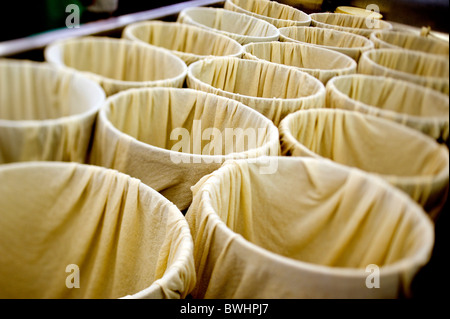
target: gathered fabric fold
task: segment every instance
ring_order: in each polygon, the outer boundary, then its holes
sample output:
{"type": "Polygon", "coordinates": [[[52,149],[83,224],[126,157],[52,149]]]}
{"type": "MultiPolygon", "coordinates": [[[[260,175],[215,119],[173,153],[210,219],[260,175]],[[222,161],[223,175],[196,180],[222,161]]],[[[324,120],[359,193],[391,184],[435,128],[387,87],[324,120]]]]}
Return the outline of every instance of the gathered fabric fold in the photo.
{"type": "Polygon", "coordinates": [[[224,6],[225,9],[249,15],[266,21],[272,24],[278,28],[292,26],[309,26],[311,23],[311,17],[304,12],[292,6],[274,1],[258,0],[226,0],[224,6]]]}
{"type": "Polygon", "coordinates": [[[164,88],[128,90],[108,99],[104,108],[100,111],[92,150],[91,163],[97,165],[113,168],[137,178],[159,192],[175,204],[181,210],[185,210],[192,201],[191,187],[202,177],[219,168],[225,160],[233,158],[252,158],[264,155],[278,156],[280,147],[278,131],[273,123],[260,114],[236,101],[199,91],[188,89],[164,88]]]}
{"type": "Polygon", "coordinates": [[[448,57],[420,52],[401,49],[376,49],[363,53],[358,65],[358,73],[372,75],[376,75],[390,77],[415,83],[423,86],[428,87],[449,95],[449,61],[448,57]]]}
{"type": "Polygon", "coordinates": [[[282,42],[270,42],[266,43],[252,43],[244,46],[245,52],[243,56],[245,59],[260,60],[281,64],[299,69],[315,77],[325,84],[332,78],[336,76],[356,73],[357,63],[349,57],[343,54],[330,50],[298,43],[282,42]]]}
{"type": "Polygon", "coordinates": [[[377,116],[397,122],[418,130],[428,135],[441,142],[447,141],[449,134],[449,105],[448,96],[437,91],[410,82],[379,76],[373,76],[360,74],[356,75],[340,76],[329,81],[326,88],[327,94],[327,107],[353,110],[377,116]]]}
{"type": "Polygon", "coordinates": [[[161,47],[169,50],[180,58],[188,65],[201,59],[222,56],[242,57],[243,51],[242,46],[234,40],[227,36],[192,25],[187,24],[161,21],[144,21],[131,24],[125,27],[122,37],[127,39],[161,47]]]}
{"type": "Polygon", "coordinates": [[[27,161],[66,161],[85,162],[89,153],[91,137],[97,113],[105,99],[105,93],[97,83],[78,73],[55,68],[46,63],[8,59],[1,59],[0,64],[0,164],[5,163],[27,161]]]}
{"type": "Polygon", "coordinates": [[[325,106],[325,87],[319,80],[304,72],[293,68],[265,61],[257,61],[233,58],[218,58],[209,60],[204,60],[191,64],[188,71],[187,82],[188,87],[234,99],[259,112],[269,119],[277,126],[286,115],[302,109],[321,108],[325,106]]]}
{"type": "Polygon", "coordinates": [[[221,168],[200,180],[193,188],[194,200],[186,215],[194,241],[194,256],[197,275],[197,284],[192,293],[193,298],[394,298],[410,293],[410,284],[418,270],[429,261],[434,241],[434,230],[431,222],[422,209],[404,193],[396,189],[381,179],[358,170],[346,168],[329,161],[306,158],[279,157],[277,173],[260,175],[258,162],[250,163],[246,160],[227,161],[221,168]],[[380,268],[380,289],[366,289],[367,268],[370,264],[380,268]]]}
{"type": "Polygon", "coordinates": [[[414,51],[418,51],[433,54],[443,55],[448,57],[449,53],[449,43],[429,37],[423,36],[409,32],[387,30],[385,31],[376,31],[371,34],[370,39],[374,44],[376,49],[389,48],[394,48],[396,49],[401,48],[414,51]]]}
{"type": "Polygon", "coordinates": [[[288,27],[284,28],[280,28],[280,41],[285,42],[293,42],[316,46],[342,53],[350,57],[358,62],[360,57],[363,52],[373,49],[374,45],[370,40],[362,36],[352,33],[330,29],[310,27],[288,27]]]}
{"type": "Polygon", "coordinates": [[[380,30],[390,30],[394,28],[389,22],[382,20],[373,18],[340,13],[333,13],[325,12],[323,13],[314,13],[310,14],[311,20],[311,25],[315,27],[334,29],[342,31],[354,33],[369,38],[373,32],[380,30]]]}
{"type": "Polygon", "coordinates": [[[126,89],[144,87],[182,87],[186,78],[187,67],[184,61],[166,49],[147,45],[134,41],[106,37],[91,36],[55,41],[46,47],[44,53],[46,61],[62,68],[68,68],[82,73],[96,81],[101,85],[107,96],[109,96],[126,89]]]}
{"type": "Polygon", "coordinates": [[[277,28],[268,22],[245,14],[219,8],[197,7],[183,9],[178,15],[177,22],[193,25],[213,31],[227,36],[235,40],[242,45],[253,42],[257,42],[278,41],[280,33],[277,28]]]}
{"type": "Polygon", "coordinates": [[[0,297],[5,298],[31,298],[35,299],[84,298],[90,299],[119,298],[185,298],[195,286],[195,275],[192,238],[185,218],[175,206],[158,193],[139,181],[119,172],[99,167],[74,163],[48,162],[29,162],[0,165],[0,217],[0,254],[0,297]],[[27,201],[23,201],[23,194],[27,194],[27,201]]]}
{"type": "Polygon", "coordinates": [[[283,155],[302,156],[328,159],[343,165],[358,168],[372,174],[382,177],[393,185],[407,193],[427,211],[433,219],[437,217],[446,201],[448,193],[449,173],[449,155],[447,147],[438,143],[431,138],[413,129],[389,120],[358,112],[338,109],[319,109],[297,112],[286,117],[280,125],[281,150],[283,155]]]}

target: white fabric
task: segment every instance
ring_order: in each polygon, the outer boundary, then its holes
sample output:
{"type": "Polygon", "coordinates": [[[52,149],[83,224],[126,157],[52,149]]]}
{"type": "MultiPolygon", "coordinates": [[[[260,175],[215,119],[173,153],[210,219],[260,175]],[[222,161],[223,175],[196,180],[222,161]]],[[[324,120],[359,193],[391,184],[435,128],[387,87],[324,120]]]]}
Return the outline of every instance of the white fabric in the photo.
{"type": "Polygon", "coordinates": [[[408,81],[437,90],[448,95],[449,93],[449,61],[448,57],[420,52],[401,49],[378,49],[364,52],[358,64],[358,73],[385,76],[408,81]]]}
{"type": "Polygon", "coordinates": [[[325,28],[335,29],[340,31],[344,31],[354,33],[369,38],[371,34],[375,31],[380,30],[389,30],[393,28],[390,23],[382,20],[371,18],[367,18],[359,16],[346,14],[342,13],[330,13],[326,12],[324,13],[315,13],[309,14],[312,20],[311,25],[316,27],[325,28]]]}
{"type": "Polygon", "coordinates": [[[294,113],[284,119],[280,125],[280,135],[282,155],[305,156],[320,158],[326,158],[346,166],[354,167],[382,177],[393,185],[406,192],[416,201],[434,218],[439,214],[447,198],[449,183],[449,153],[447,147],[438,143],[431,138],[415,130],[388,120],[358,112],[336,109],[323,109],[319,110],[308,110],[294,113]]]}
{"type": "Polygon", "coordinates": [[[178,209],[161,195],[138,180],[113,170],[75,163],[49,162],[29,162],[0,165],[0,255],[0,298],[48,299],[85,298],[89,299],[106,298],[185,298],[193,288],[196,280],[193,256],[193,244],[189,228],[184,217],[178,209]],[[73,288],[66,283],[75,284],[77,274],[79,279],[79,288],[73,288]],[[78,271],[66,269],[68,265],[78,265],[78,271]]]}
{"type": "Polygon", "coordinates": [[[264,61],[257,61],[233,58],[218,58],[216,59],[198,61],[189,66],[187,81],[188,87],[212,93],[234,99],[256,110],[271,120],[276,126],[288,114],[301,109],[314,108],[320,108],[325,106],[325,87],[319,80],[308,74],[291,67],[264,61]]]}
{"type": "Polygon", "coordinates": [[[291,6],[274,1],[260,0],[226,0],[224,6],[225,9],[253,16],[266,21],[272,24],[278,28],[292,26],[309,26],[311,22],[310,16],[302,11],[291,6]]]}
{"type": "Polygon", "coordinates": [[[57,69],[46,63],[7,59],[0,59],[0,164],[9,162],[28,161],[68,161],[85,162],[89,148],[91,135],[98,110],[105,100],[105,94],[98,84],[78,73],[57,69]]]}
{"type": "Polygon", "coordinates": [[[159,192],[183,210],[188,207],[192,199],[190,188],[203,176],[217,169],[226,159],[254,157],[265,155],[279,155],[279,137],[277,128],[267,119],[256,112],[236,101],[194,90],[169,88],[153,88],[151,89],[134,89],[122,92],[108,99],[98,118],[92,154],[92,164],[113,168],[137,178],[159,192]],[[234,143],[227,135],[227,130],[236,129],[234,143]],[[208,136],[208,130],[218,130],[222,136],[213,132],[208,136]],[[184,130],[187,137],[181,135],[180,129],[184,130]],[[183,141],[187,141],[188,145],[183,146],[183,141]]]}
{"type": "Polygon", "coordinates": [[[192,25],[161,21],[144,21],[131,24],[125,27],[122,36],[124,38],[162,47],[169,50],[183,60],[188,65],[203,58],[212,58],[218,56],[228,56],[241,57],[243,53],[242,46],[236,41],[227,36],[192,25]]]}
{"type": "Polygon", "coordinates": [[[182,87],[186,76],[187,66],[183,61],[168,50],[124,39],[118,39],[107,37],[84,37],[57,41],[46,47],[44,52],[46,61],[63,68],[68,68],[82,72],[96,81],[102,86],[108,96],[130,88],[163,86],[164,87],[182,87]]]}
{"type": "Polygon", "coordinates": [[[351,58],[338,52],[308,45],[290,42],[280,42],[259,43],[252,43],[244,46],[244,53],[243,57],[247,59],[259,60],[263,60],[297,68],[315,77],[325,84],[332,78],[339,75],[351,74],[356,73],[357,63],[351,58]]]}
{"type": "Polygon", "coordinates": [[[229,37],[241,44],[245,44],[253,42],[277,41],[279,37],[279,31],[275,26],[263,20],[247,15],[219,8],[197,7],[183,9],[178,15],[177,21],[180,22],[208,29],[208,30],[220,33],[229,37]]]}
{"type": "Polygon", "coordinates": [[[186,215],[194,241],[194,256],[198,282],[192,293],[193,298],[283,298],[395,298],[410,293],[410,283],[421,266],[429,261],[434,241],[434,228],[429,219],[420,207],[406,195],[379,178],[355,169],[349,169],[329,161],[306,158],[279,157],[277,173],[263,175],[259,173],[260,162],[253,163],[243,160],[226,162],[220,169],[205,177],[193,188],[194,200],[186,215]],[[372,263],[380,267],[380,288],[368,289],[366,283],[370,272],[366,272],[366,267],[372,263]]]}
{"type": "Polygon", "coordinates": [[[329,81],[326,87],[327,95],[326,101],[327,107],[334,108],[339,108],[358,111],[391,120],[408,126],[418,130],[438,140],[447,141],[449,134],[449,103],[448,96],[431,89],[423,87],[419,85],[408,82],[385,77],[364,75],[359,74],[357,75],[340,76],[334,78],[329,81]]]}
{"type": "Polygon", "coordinates": [[[352,58],[358,63],[360,57],[363,52],[373,49],[374,47],[373,43],[367,38],[352,33],[329,29],[310,27],[289,27],[285,28],[280,28],[280,41],[285,42],[294,42],[316,46],[336,51],[347,55],[352,58]]]}
{"type": "Polygon", "coordinates": [[[374,44],[376,48],[400,48],[434,54],[444,55],[449,56],[449,43],[429,37],[420,36],[420,35],[409,32],[387,31],[376,31],[371,34],[370,39],[374,44]]]}

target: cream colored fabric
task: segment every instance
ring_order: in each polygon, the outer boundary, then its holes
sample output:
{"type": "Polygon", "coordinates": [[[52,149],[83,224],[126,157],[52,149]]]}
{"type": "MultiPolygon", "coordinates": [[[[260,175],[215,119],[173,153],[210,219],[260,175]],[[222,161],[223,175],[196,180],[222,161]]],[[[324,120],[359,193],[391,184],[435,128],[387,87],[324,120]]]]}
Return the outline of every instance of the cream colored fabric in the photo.
{"type": "Polygon", "coordinates": [[[95,119],[98,111],[105,99],[105,94],[99,85],[93,81],[75,72],[56,69],[46,63],[42,63],[20,60],[0,59],[0,164],[5,163],[23,161],[41,160],[56,161],[70,161],[85,162],[95,119]]]}
{"type": "Polygon", "coordinates": [[[281,64],[297,68],[315,77],[325,84],[332,78],[339,75],[351,74],[356,73],[357,64],[354,60],[347,56],[338,52],[321,48],[303,44],[290,42],[280,42],[259,43],[252,43],[244,46],[244,59],[263,60],[281,64]]]}
{"type": "Polygon", "coordinates": [[[45,48],[45,59],[49,62],[61,67],[73,69],[82,72],[96,81],[102,86],[108,96],[129,88],[162,86],[167,87],[182,87],[185,80],[187,67],[182,60],[167,50],[142,44],[135,41],[105,37],[83,37],[54,42],[45,48]]]}
{"type": "Polygon", "coordinates": [[[99,114],[92,154],[92,163],[115,169],[139,179],[159,192],[184,211],[192,201],[191,187],[203,176],[215,170],[227,159],[279,154],[279,137],[277,128],[268,120],[256,112],[236,101],[203,92],[187,89],[154,88],[129,90],[110,98],[99,114]]]}
{"type": "Polygon", "coordinates": [[[341,13],[359,16],[371,18],[376,19],[381,19],[384,17],[378,12],[376,12],[362,8],[349,6],[340,6],[336,8],[335,13],[341,13]]]}
{"type": "Polygon", "coordinates": [[[301,109],[325,107],[325,88],[319,80],[308,74],[297,69],[274,63],[233,58],[218,58],[209,60],[204,60],[191,64],[188,71],[187,82],[188,87],[212,93],[234,99],[256,110],[268,118],[276,125],[288,114],[301,109]]]}
{"type": "Polygon", "coordinates": [[[241,44],[245,44],[253,42],[277,41],[279,37],[279,32],[277,28],[271,24],[263,20],[247,15],[219,8],[195,7],[182,10],[179,14],[177,20],[179,22],[201,27],[227,36],[235,40],[241,44]]]}
{"type": "Polygon", "coordinates": [[[370,39],[374,44],[376,48],[402,48],[415,51],[419,51],[427,53],[443,55],[449,56],[449,44],[431,37],[426,37],[422,36],[409,32],[385,31],[378,31],[371,34],[370,39]]]}
{"type": "Polygon", "coordinates": [[[428,36],[432,39],[438,40],[443,42],[447,44],[448,46],[449,42],[449,33],[433,31],[430,31],[429,35],[428,36]]]}
{"type": "Polygon", "coordinates": [[[272,24],[278,28],[292,26],[309,26],[311,22],[310,16],[302,11],[291,6],[274,1],[260,0],[226,0],[224,6],[225,9],[253,16],[266,21],[272,24]]]}
{"type": "Polygon", "coordinates": [[[433,247],[434,231],[432,224],[422,209],[407,196],[381,179],[356,169],[349,169],[329,161],[305,158],[279,157],[277,173],[263,175],[259,173],[260,163],[249,163],[244,160],[226,162],[220,169],[205,177],[193,188],[194,200],[186,215],[194,240],[194,256],[198,282],[192,293],[194,298],[395,298],[409,293],[411,281],[421,266],[428,262],[433,247]],[[370,273],[365,270],[371,263],[380,267],[380,288],[368,289],[365,282],[370,273]]]}
{"type": "Polygon", "coordinates": [[[359,16],[346,14],[342,13],[326,13],[314,13],[310,14],[311,20],[312,18],[311,25],[313,26],[323,28],[327,28],[354,33],[369,38],[372,32],[379,30],[389,30],[393,28],[390,23],[382,20],[371,18],[367,18],[359,16]]]}
{"type": "Polygon", "coordinates": [[[169,50],[183,60],[188,65],[203,58],[212,58],[218,56],[228,56],[241,57],[243,53],[242,46],[234,40],[224,35],[191,25],[179,23],[160,21],[145,21],[130,24],[123,31],[122,37],[128,39],[162,47],[169,50]]]}
{"type": "Polygon", "coordinates": [[[161,195],[138,180],[112,170],[75,163],[47,162],[30,162],[0,165],[0,245],[0,298],[36,299],[83,298],[184,298],[193,288],[196,280],[193,256],[193,244],[189,228],[184,217],[178,209],[161,195]],[[79,277],[79,288],[71,288],[77,281],[79,277]],[[66,269],[70,265],[76,265],[78,269],[66,269]]]}
{"type": "Polygon", "coordinates": [[[434,90],[417,85],[409,82],[383,77],[364,75],[352,75],[336,77],[329,81],[326,87],[327,95],[326,101],[327,107],[334,108],[339,108],[358,111],[391,120],[408,126],[418,130],[438,140],[447,141],[449,134],[449,101],[447,96],[434,90]]]}
{"type": "Polygon", "coordinates": [[[358,65],[358,73],[373,75],[385,76],[408,81],[437,90],[448,95],[449,93],[449,61],[448,57],[401,49],[377,49],[366,52],[362,55],[358,65]]]}
{"type": "Polygon", "coordinates": [[[357,62],[363,52],[373,49],[374,47],[373,43],[368,38],[351,33],[329,29],[309,27],[289,27],[285,28],[280,28],[280,41],[285,42],[294,42],[316,46],[336,51],[347,55],[352,58],[357,62]]]}
{"type": "Polygon", "coordinates": [[[387,120],[358,112],[336,109],[324,109],[297,112],[285,118],[280,125],[280,135],[282,155],[305,156],[328,159],[347,166],[355,167],[382,177],[395,186],[409,194],[413,199],[423,206],[428,213],[434,218],[439,213],[447,198],[449,179],[449,153],[447,147],[439,144],[431,138],[417,131],[387,120]]]}

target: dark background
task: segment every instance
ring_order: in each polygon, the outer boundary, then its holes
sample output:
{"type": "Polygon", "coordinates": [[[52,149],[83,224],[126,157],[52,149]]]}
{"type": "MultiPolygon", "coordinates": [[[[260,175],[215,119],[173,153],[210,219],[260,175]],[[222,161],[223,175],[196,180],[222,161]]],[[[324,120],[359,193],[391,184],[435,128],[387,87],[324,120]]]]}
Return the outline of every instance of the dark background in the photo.
{"type": "Polygon", "coordinates": [[[118,9],[110,15],[106,13],[102,14],[97,14],[89,12],[85,8],[91,4],[93,0],[38,0],[16,1],[2,1],[0,9],[0,41],[10,40],[24,37],[60,28],[65,28],[65,21],[68,14],[65,11],[66,6],[70,4],[75,4],[80,7],[81,19],[80,23],[85,23],[108,18],[112,16],[118,16],[131,13],[148,10],[185,1],[169,0],[160,1],[144,0],[119,0],[118,9]]]}
{"type": "MultiPolygon", "coordinates": [[[[94,0],[38,0],[16,1],[2,1],[0,11],[0,41],[10,40],[65,27],[66,14],[65,9],[67,5],[73,3],[79,5],[81,13],[81,23],[103,19],[113,16],[118,16],[131,13],[148,10],[184,1],[170,0],[160,1],[138,0],[119,0],[118,10],[111,14],[94,14],[83,9],[94,0]]],[[[365,8],[369,4],[374,3],[378,5],[382,14],[386,20],[407,24],[419,27],[428,26],[437,31],[449,32],[448,24],[449,0],[324,0],[320,8],[314,11],[334,11],[337,6],[346,5],[356,6],[365,8]]],[[[312,11],[302,5],[302,0],[279,0],[279,2],[288,4],[303,10],[308,13],[312,11]]]]}

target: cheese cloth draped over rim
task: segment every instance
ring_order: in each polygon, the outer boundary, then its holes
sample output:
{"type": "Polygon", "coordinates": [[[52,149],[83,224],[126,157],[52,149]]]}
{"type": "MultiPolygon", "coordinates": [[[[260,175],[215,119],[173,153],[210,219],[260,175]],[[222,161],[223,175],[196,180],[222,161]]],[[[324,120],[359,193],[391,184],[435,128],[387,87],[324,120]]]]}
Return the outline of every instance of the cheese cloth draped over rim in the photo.
{"type": "Polygon", "coordinates": [[[325,84],[332,78],[339,75],[351,74],[356,73],[356,69],[357,65],[355,61],[346,55],[330,50],[325,49],[308,45],[290,42],[280,42],[279,41],[264,43],[253,43],[245,45],[243,58],[255,60],[263,60],[297,68],[315,77],[325,84]]]}
{"type": "Polygon", "coordinates": [[[329,81],[326,88],[327,94],[327,107],[353,110],[389,119],[416,129],[432,137],[437,140],[445,142],[448,138],[449,134],[449,103],[448,96],[437,91],[406,81],[399,80],[379,76],[359,75],[339,76],[329,81]]]}
{"type": "Polygon", "coordinates": [[[373,75],[385,76],[408,81],[428,87],[449,95],[449,61],[448,57],[420,52],[401,49],[378,49],[364,52],[358,64],[358,73],[373,75]]]}
{"type": "Polygon", "coordinates": [[[188,207],[192,199],[191,187],[203,176],[219,168],[226,159],[254,157],[265,155],[279,155],[279,137],[277,128],[265,117],[236,101],[199,91],[188,89],[162,88],[135,89],[120,93],[108,99],[98,118],[90,163],[115,169],[137,178],[159,192],[183,210],[188,207]]]}
{"type": "Polygon", "coordinates": [[[219,8],[197,7],[183,9],[178,15],[177,22],[193,25],[226,35],[241,44],[245,44],[253,42],[277,41],[279,37],[279,31],[275,26],[263,20],[247,15],[219,8]]]}
{"type": "Polygon", "coordinates": [[[31,298],[35,299],[84,298],[184,298],[195,285],[195,275],[192,238],[185,218],[175,206],[154,190],[137,180],[113,170],[75,163],[47,162],[29,162],[0,165],[0,240],[0,298],[31,298]],[[75,275],[79,275],[79,288],[70,288],[66,282],[75,283],[75,275]],[[70,265],[78,265],[79,273],[65,268],[70,265]]]}
{"type": "Polygon", "coordinates": [[[365,51],[373,49],[374,47],[373,43],[368,39],[362,36],[347,32],[330,29],[317,28],[313,27],[288,27],[279,29],[280,33],[280,41],[285,42],[293,42],[306,44],[320,47],[336,51],[346,55],[358,62],[361,55],[365,51]]]}
{"type": "Polygon", "coordinates": [[[429,37],[422,36],[409,32],[404,32],[392,31],[388,31],[377,31],[371,34],[370,39],[374,44],[376,48],[401,48],[409,50],[417,51],[434,54],[444,55],[449,56],[449,43],[429,37]]]}
{"type": "Polygon", "coordinates": [[[291,6],[274,1],[258,0],[226,0],[224,6],[225,9],[247,14],[266,21],[272,24],[278,28],[292,26],[309,26],[311,22],[310,16],[302,11],[291,6]]]}
{"type": "Polygon", "coordinates": [[[422,209],[407,196],[384,181],[359,170],[346,168],[329,161],[306,158],[278,157],[278,171],[274,174],[261,174],[258,161],[250,164],[247,160],[228,161],[220,169],[205,177],[193,188],[194,200],[186,215],[194,241],[194,256],[198,283],[191,294],[195,298],[396,298],[409,293],[411,281],[419,268],[428,262],[434,242],[434,230],[431,222],[422,209]],[[366,288],[366,266],[374,264],[380,267],[380,289],[370,289],[366,288]]]}
{"type": "Polygon", "coordinates": [[[46,61],[63,68],[69,68],[81,72],[96,81],[101,85],[108,96],[129,88],[148,87],[182,87],[186,78],[187,66],[183,61],[168,50],[154,46],[150,46],[134,41],[105,37],[98,37],[91,36],[57,41],[46,47],[44,52],[46,61]]]}
{"type": "Polygon", "coordinates": [[[194,89],[205,91],[237,100],[261,113],[268,118],[277,126],[285,116],[300,109],[321,108],[325,106],[325,87],[319,80],[306,73],[294,68],[265,61],[258,61],[234,58],[218,58],[199,61],[189,65],[187,80],[187,86],[194,89]]]}
{"type": "Polygon", "coordinates": [[[57,69],[46,63],[8,59],[0,59],[0,163],[39,160],[86,162],[92,130],[97,113],[105,98],[105,94],[98,84],[78,73],[57,69]]]}
{"type": "Polygon", "coordinates": [[[341,13],[311,13],[310,16],[312,20],[311,22],[312,26],[323,28],[327,28],[354,33],[369,38],[372,33],[378,30],[390,30],[393,28],[391,24],[387,22],[382,20],[369,18],[341,13]]]}
{"type": "Polygon", "coordinates": [[[142,21],[144,22],[133,23],[125,27],[122,36],[124,38],[162,47],[167,49],[182,59],[188,65],[203,58],[211,58],[217,56],[230,56],[241,57],[243,53],[242,46],[230,37],[195,26],[186,24],[161,21],[142,21]]]}
{"type": "Polygon", "coordinates": [[[415,130],[400,124],[374,116],[353,111],[334,109],[323,109],[319,110],[308,110],[297,112],[286,117],[280,125],[281,150],[283,155],[303,156],[328,159],[346,166],[355,167],[384,178],[393,185],[404,191],[425,208],[432,218],[437,217],[447,199],[449,179],[449,155],[447,147],[439,144],[431,138],[415,130]]]}

